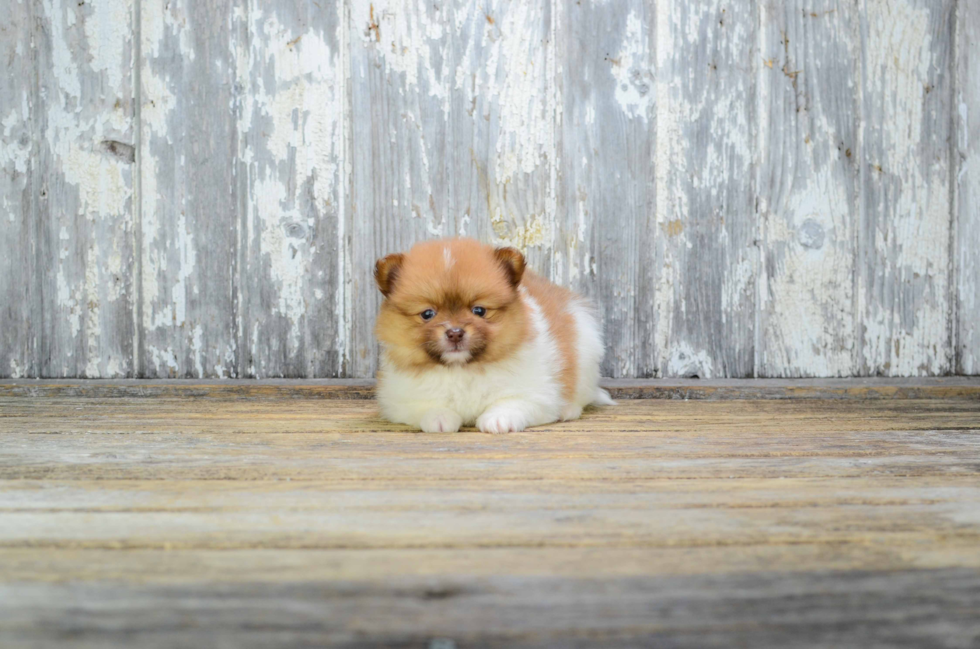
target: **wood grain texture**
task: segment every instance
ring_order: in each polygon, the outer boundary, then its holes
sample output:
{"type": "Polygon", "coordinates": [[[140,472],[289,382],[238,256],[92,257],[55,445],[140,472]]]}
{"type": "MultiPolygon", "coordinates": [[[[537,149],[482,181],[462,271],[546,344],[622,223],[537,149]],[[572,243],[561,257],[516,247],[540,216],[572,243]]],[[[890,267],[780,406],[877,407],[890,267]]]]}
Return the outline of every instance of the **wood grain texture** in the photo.
{"type": "Polygon", "coordinates": [[[350,26],[353,157],[353,186],[351,262],[353,303],[350,323],[352,339],[351,375],[361,377],[374,375],[377,363],[377,346],[372,330],[381,298],[373,279],[375,260],[390,253],[404,250],[420,239],[455,234],[455,215],[449,213],[447,166],[449,91],[455,80],[450,61],[451,5],[429,0],[412,0],[405,2],[355,2],[351,8],[350,26]]]}
{"type": "MultiPolygon", "coordinates": [[[[720,379],[710,380],[676,379],[638,380],[632,379],[604,379],[599,383],[616,399],[708,400],[763,399],[963,399],[980,401],[980,379],[973,377],[933,377],[900,379],[890,378],[788,380],[784,379],[720,379]]],[[[374,399],[374,379],[260,380],[113,380],[32,380],[0,380],[0,396],[10,397],[137,398],[162,397],[184,398],[210,397],[236,399],[374,399]]]]}
{"type": "Polygon", "coordinates": [[[557,92],[556,3],[527,0],[496,0],[480,3],[459,0],[453,4],[453,21],[458,28],[451,30],[451,60],[454,69],[451,90],[451,194],[459,230],[496,244],[516,247],[524,252],[531,267],[547,278],[554,276],[554,242],[556,221],[557,123],[559,116],[557,92]]]}
{"type": "Polygon", "coordinates": [[[247,177],[243,262],[239,316],[244,376],[337,376],[347,371],[349,326],[347,283],[348,278],[347,233],[350,197],[348,184],[346,50],[347,26],[343,2],[321,4],[309,0],[297,0],[273,5],[251,2],[240,33],[247,36],[238,57],[239,88],[242,98],[239,131],[243,134],[242,165],[247,177]]]}
{"type": "Polygon", "coordinates": [[[854,338],[857,334],[853,290],[855,267],[855,216],[859,211],[861,173],[855,156],[860,125],[861,43],[858,4],[848,2],[803,0],[779,5],[761,4],[762,58],[759,98],[761,160],[758,207],[762,232],[763,270],[759,299],[760,337],[758,372],[760,376],[849,376],[857,373],[854,338]]]}
{"type": "Polygon", "coordinates": [[[629,647],[644,646],[697,647],[826,647],[845,642],[864,647],[922,646],[955,648],[969,646],[977,633],[975,598],[979,589],[976,569],[939,569],[866,574],[829,572],[800,575],[780,573],[699,577],[561,581],[551,578],[487,578],[461,586],[458,579],[402,576],[381,586],[378,582],[324,583],[308,578],[284,584],[246,583],[138,586],[112,583],[35,582],[1,591],[11,603],[4,616],[3,639],[8,647],[34,647],[72,635],[72,647],[201,646],[221,641],[235,647],[266,647],[270,645],[360,647],[393,646],[426,647],[629,647]],[[39,604],[46,606],[43,615],[30,613],[39,604]]]}
{"type": "Polygon", "coordinates": [[[357,296],[352,311],[353,376],[373,376],[378,361],[373,326],[380,299],[372,277],[375,259],[428,238],[463,234],[521,248],[534,268],[551,277],[551,242],[554,211],[555,112],[551,6],[544,2],[475,3],[407,2],[353,3],[351,19],[353,170],[353,294],[357,296]]]}
{"type": "Polygon", "coordinates": [[[237,86],[235,13],[245,11],[240,0],[217,0],[208,2],[149,0],[141,3],[141,127],[142,323],[143,333],[140,353],[143,376],[171,378],[238,376],[239,354],[236,309],[238,285],[238,240],[241,217],[238,147],[237,86]]]}
{"type": "Polygon", "coordinates": [[[976,473],[976,449],[980,412],[976,400],[829,401],[817,400],[760,401],[630,401],[575,422],[539,427],[510,440],[471,432],[457,437],[407,435],[412,429],[379,420],[375,403],[369,401],[309,400],[71,399],[46,399],[44,410],[29,398],[4,399],[0,430],[7,442],[0,466],[0,479],[233,480],[378,480],[381,465],[385,481],[484,481],[572,479],[626,481],[751,478],[847,478],[865,475],[968,478],[976,473]],[[518,441],[523,462],[508,458],[503,451],[518,441]],[[707,449],[691,437],[691,423],[711,444],[707,449]],[[780,433],[788,427],[806,432],[806,436],[790,437],[780,433]],[[181,443],[190,434],[195,442],[190,448],[181,443]],[[384,462],[387,453],[403,461],[384,462]]]}
{"type": "Polygon", "coordinates": [[[595,303],[602,322],[607,352],[601,372],[608,377],[649,377],[659,373],[653,339],[655,305],[648,297],[654,293],[655,264],[652,255],[657,238],[652,213],[654,208],[655,60],[653,4],[642,0],[618,4],[615,12],[604,6],[569,0],[561,3],[559,42],[561,46],[561,149],[559,217],[554,246],[556,280],[581,291],[595,303]]]}
{"type": "Polygon", "coordinates": [[[980,374],[980,5],[974,2],[960,2],[957,6],[955,107],[956,145],[954,158],[955,188],[955,212],[956,226],[953,239],[956,320],[955,324],[956,372],[966,374],[980,374]]]}
{"type": "Polygon", "coordinates": [[[653,259],[659,273],[654,293],[656,351],[661,376],[753,376],[755,371],[756,285],[759,262],[752,173],[757,128],[755,113],[756,71],[760,64],[757,46],[757,13],[755,0],[734,4],[719,1],[692,3],[664,0],[656,2],[657,102],[655,154],[657,251],[653,259]]]}
{"type": "Polygon", "coordinates": [[[614,377],[698,377],[927,376],[980,373],[980,300],[976,65],[977,8],[966,0],[794,0],[784,3],[662,0],[584,1],[289,0],[274,7],[251,0],[91,0],[75,5],[14,0],[0,43],[10,73],[0,86],[0,377],[371,377],[378,361],[372,330],[379,300],[371,275],[375,258],[427,238],[460,234],[521,248],[539,273],[584,292],[597,303],[608,341],[602,373],[614,377]]]}
{"type": "Polygon", "coordinates": [[[40,301],[41,322],[36,323],[39,352],[38,376],[113,377],[133,376],[133,292],[134,150],[133,0],[96,0],[82,4],[51,1],[34,3],[37,84],[40,100],[35,116],[37,120],[37,265],[44,270],[35,299],[40,301]]]}
{"type": "Polygon", "coordinates": [[[948,569],[897,573],[790,575],[779,573],[700,578],[619,579],[600,584],[588,579],[567,583],[548,578],[488,578],[461,588],[453,578],[398,577],[394,592],[379,592],[377,583],[322,584],[308,578],[282,585],[241,582],[201,587],[174,585],[139,587],[134,585],[31,583],[20,588],[6,616],[7,646],[30,646],[74,632],[73,646],[125,646],[134,641],[143,646],[197,646],[225,638],[231,646],[258,647],[285,642],[293,646],[418,646],[543,647],[634,646],[725,647],[736,644],[769,647],[831,646],[843,640],[867,647],[911,646],[968,647],[977,628],[971,603],[977,592],[977,576],[974,570],[948,569]],[[38,619],[22,616],[32,605],[48,601],[48,612],[38,619]],[[194,600],[195,608],[179,605],[181,598],[194,600]]]}
{"type": "Polygon", "coordinates": [[[423,646],[441,637],[463,646],[803,646],[968,646],[980,633],[980,521],[977,517],[980,405],[970,400],[665,402],[640,400],[589,413],[581,420],[508,435],[414,433],[379,420],[371,401],[257,399],[0,397],[0,640],[4,647],[52,645],[70,638],[74,647],[195,645],[423,646]]]}
{"type": "Polygon", "coordinates": [[[952,351],[949,338],[950,240],[951,211],[950,190],[950,128],[951,124],[953,1],[870,0],[864,4],[861,27],[864,50],[863,108],[865,123],[859,157],[864,188],[863,206],[858,227],[858,293],[862,373],[874,375],[924,375],[945,373],[951,369],[952,351]]]}
{"type": "Polygon", "coordinates": [[[34,71],[34,24],[31,4],[22,2],[11,6],[0,29],[0,59],[6,63],[6,73],[0,77],[0,377],[37,376],[36,351],[36,328],[39,317],[39,301],[35,299],[36,219],[35,183],[38,177],[36,119],[34,113],[38,102],[34,71]]]}

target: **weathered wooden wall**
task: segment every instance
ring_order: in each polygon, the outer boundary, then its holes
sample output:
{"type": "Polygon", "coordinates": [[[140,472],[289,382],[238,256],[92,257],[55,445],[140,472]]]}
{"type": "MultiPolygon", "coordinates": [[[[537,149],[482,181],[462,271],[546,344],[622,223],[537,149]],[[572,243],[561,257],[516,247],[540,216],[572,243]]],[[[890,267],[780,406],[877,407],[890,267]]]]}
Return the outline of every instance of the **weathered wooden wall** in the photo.
{"type": "Polygon", "coordinates": [[[371,279],[374,258],[427,237],[464,234],[523,248],[537,270],[594,298],[605,322],[608,376],[822,376],[980,374],[980,6],[972,0],[621,0],[375,0],[259,2],[255,0],[10,0],[0,35],[0,54],[8,70],[0,86],[0,376],[175,377],[370,376],[377,365],[371,326],[380,299],[371,279]]]}

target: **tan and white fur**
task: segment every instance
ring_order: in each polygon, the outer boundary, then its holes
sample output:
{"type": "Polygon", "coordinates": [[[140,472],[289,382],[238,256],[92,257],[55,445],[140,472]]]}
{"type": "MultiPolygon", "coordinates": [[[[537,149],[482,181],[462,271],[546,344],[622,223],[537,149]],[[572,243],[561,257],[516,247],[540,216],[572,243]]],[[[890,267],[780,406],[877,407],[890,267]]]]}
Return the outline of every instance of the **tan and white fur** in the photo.
{"type": "Polygon", "coordinates": [[[463,425],[474,425],[483,432],[502,433],[579,417],[585,405],[613,405],[608,393],[597,385],[603,349],[601,330],[589,305],[581,297],[526,270],[523,255],[513,248],[493,248],[469,239],[451,239],[419,243],[407,253],[390,255],[376,262],[376,282],[385,297],[375,330],[382,347],[377,394],[384,418],[429,432],[455,432],[463,425]]]}

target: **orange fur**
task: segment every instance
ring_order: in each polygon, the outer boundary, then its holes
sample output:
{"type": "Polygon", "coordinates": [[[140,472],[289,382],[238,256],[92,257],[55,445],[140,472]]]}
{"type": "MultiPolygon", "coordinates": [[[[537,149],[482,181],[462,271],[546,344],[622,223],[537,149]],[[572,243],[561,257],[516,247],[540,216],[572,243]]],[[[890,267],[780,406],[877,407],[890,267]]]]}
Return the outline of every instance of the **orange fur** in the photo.
{"type": "Polygon", "coordinates": [[[485,433],[503,433],[579,417],[588,404],[612,404],[607,392],[598,387],[602,347],[602,333],[588,305],[575,294],[525,270],[525,258],[513,248],[494,248],[469,239],[449,239],[419,243],[406,253],[389,255],[376,263],[376,281],[384,296],[375,331],[383,349],[376,393],[384,417],[429,432],[453,432],[472,424],[485,433]]]}
{"type": "Polygon", "coordinates": [[[420,370],[438,364],[438,346],[447,328],[458,327],[465,331],[474,354],[471,364],[500,360],[515,352],[528,336],[528,318],[514,284],[523,271],[523,257],[515,251],[501,255],[491,247],[471,239],[450,239],[422,242],[403,255],[390,255],[378,262],[375,276],[385,297],[376,326],[377,339],[386,344],[391,361],[403,370],[420,370]],[[436,310],[436,317],[424,322],[419,315],[428,309],[436,310]],[[485,317],[474,315],[470,309],[480,305],[488,310],[485,317]]]}
{"type": "Polygon", "coordinates": [[[560,380],[563,388],[562,395],[567,404],[573,400],[578,376],[575,321],[568,309],[569,303],[574,294],[567,289],[558,286],[532,272],[525,272],[522,284],[539,305],[549,325],[549,329],[557,344],[562,362],[560,380]]]}

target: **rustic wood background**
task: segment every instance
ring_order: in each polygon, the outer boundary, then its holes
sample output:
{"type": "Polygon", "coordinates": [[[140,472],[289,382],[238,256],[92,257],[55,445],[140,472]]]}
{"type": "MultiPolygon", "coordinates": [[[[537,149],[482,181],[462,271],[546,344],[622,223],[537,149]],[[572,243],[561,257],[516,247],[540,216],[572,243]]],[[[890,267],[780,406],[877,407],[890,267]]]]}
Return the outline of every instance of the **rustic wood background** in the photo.
{"type": "Polygon", "coordinates": [[[0,31],[0,188],[0,377],[370,377],[377,364],[371,330],[379,299],[370,277],[374,258],[426,237],[466,234],[523,248],[536,269],[595,298],[606,327],[608,376],[808,376],[980,374],[980,3],[970,0],[435,0],[281,0],[270,4],[252,0],[10,0],[0,31]]]}

